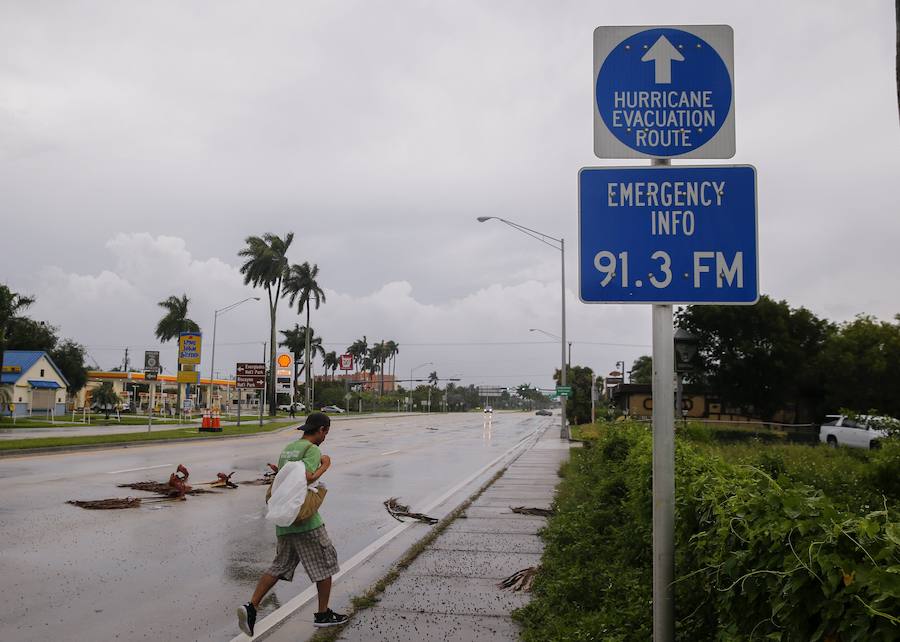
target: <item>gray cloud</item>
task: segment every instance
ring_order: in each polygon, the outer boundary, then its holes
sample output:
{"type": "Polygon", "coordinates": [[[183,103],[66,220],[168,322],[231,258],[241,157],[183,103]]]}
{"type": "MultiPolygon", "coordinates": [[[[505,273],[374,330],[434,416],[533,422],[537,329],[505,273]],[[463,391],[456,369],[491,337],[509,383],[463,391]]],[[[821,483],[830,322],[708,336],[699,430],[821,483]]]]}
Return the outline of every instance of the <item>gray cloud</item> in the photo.
{"type": "MultiPolygon", "coordinates": [[[[318,262],[331,296],[315,326],[335,340],[383,336],[407,343],[534,341],[527,327],[558,328],[558,261],[554,251],[499,225],[474,223],[477,215],[502,215],[569,240],[568,280],[576,289],[576,173],[580,166],[611,164],[591,157],[591,31],[600,24],[729,23],[735,31],[738,161],[759,169],[761,281],[763,291],[841,321],[863,311],[889,318],[900,309],[896,292],[900,150],[893,63],[894,19],[891,3],[762,2],[749,5],[697,2],[627,5],[608,3],[265,3],[6,3],[0,23],[0,189],[4,195],[1,278],[17,289],[39,293],[38,312],[86,344],[151,344],[156,300],[186,290],[205,317],[245,292],[235,271],[243,237],[268,231],[298,233],[292,260],[318,262]]],[[[408,346],[399,368],[434,359],[439,369],[549,384],[547,374],[559,361],[554,345],[408,346]]],[[[590,346],[587,342],[649,344],[649,309],[581,305],[572,295],[568,311],[576,358],[605,372],[620,358],[630,362],[647,348],[590,346]]],[[[265,339],[265,313],[241,309],[219,337],[223,343],[265,339]]]]}

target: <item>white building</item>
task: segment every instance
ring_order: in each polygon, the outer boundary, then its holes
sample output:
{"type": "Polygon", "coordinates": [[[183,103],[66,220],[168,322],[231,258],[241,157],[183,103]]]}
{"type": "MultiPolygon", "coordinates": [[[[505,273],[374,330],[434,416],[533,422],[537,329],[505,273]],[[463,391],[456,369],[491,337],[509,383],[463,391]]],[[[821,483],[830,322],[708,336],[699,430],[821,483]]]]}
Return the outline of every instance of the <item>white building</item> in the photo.
{"type": "Polygon", "coordinates": [[[47,353],[42,351],[4,351],[3,367],[0,373],[0,384],[9,394],[9,406],[0,405],[0,414],[7,415],[14,413],[19,417],[33,414],[46,415],[52,414],[61,415],[66,412],[66,398],[68,382],[62,373],[47,353]]]}

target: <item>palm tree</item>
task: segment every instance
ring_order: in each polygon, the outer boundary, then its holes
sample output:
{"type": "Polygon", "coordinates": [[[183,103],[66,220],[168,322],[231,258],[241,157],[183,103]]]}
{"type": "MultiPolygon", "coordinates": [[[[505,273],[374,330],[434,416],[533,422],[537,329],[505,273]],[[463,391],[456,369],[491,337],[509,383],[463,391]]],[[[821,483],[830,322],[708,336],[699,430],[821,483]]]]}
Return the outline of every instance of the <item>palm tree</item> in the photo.
{"type": "MultiPolygon", "coordinates": [[[[298,304],[298,313],[302,313],[305,307],[307,320],[306,327],[310,327],[310,303],[314,303],[317,310],[325,300],[325,293],[319,286],[316,280],[319,270],[316,264],[311,266],[307,261],[301,265],[295,264],[290,267],[285,277],[285,294],[289,295],[289,303],[292,307],[297,300],[298,304]]],[[[306,404],[308,409],[311,403],[310,392],[310,386],[311,356],[309,342],[305,350],[306,404]]],[[[310,336],[306,336],[308,342],[310,336]]]]}
{"type": "MultiPolygon", "coordinates": [[[[176,338],[183,332],[199,332],[200,328],[196,322],[187,317],[188,312],[189,298],[184,294],[180,298],[173,295],[157,304],[167,311],[157,324],[155,335],[160,342],[165,343],[176,338]]],[[[177,383],[177,406],[181,407],[181,384],[177,383]]]]}
{"type": "Polygon", "coordinates": [[[369,378],[372,378],[378,370],[378,361],[375,354],[376,347],[372,347],[362,358],[362,371],[369,373],[369,378]]]}
{"type": "Polygon", "coordinates": [[[370,355],[374,362],[378,364],[378,370],[380,373],[380,381],[379,394],[383,396],[384,390],[384,363],[389,357],[389,351],[385,341],[381,341],[370,350],[370,355]]]}
{"type": "Polygon", "coordinates": [[[428,412],[431,412],[432,395],[432,391],[436,389],[439,379],[438,375],[436,371],[432,371],[428,376],[428,379],[430,386],[428,389],[428,412]]]}
{"type": "Polygon", "coordinates": [[[167,311],[158,323],[155,333],[156,338],[164,343],[176,338],[183,332],[197,332],[201,329],[197,323],[187,317],[189,300],[185,293],[180,298],[173,295],[157,304],[167,311]]]}
{"type": "Polygon", "coordinates": [[[326,353],[323,358],[323,366],[326,371],[331,370],[332,374],[332,381],[334,381],[334,374],[339,364],[339,360],[337,355],[335,351],[331,351],[326,353]]]}
{"type": "MultiPolygon", "coordinates": [[[[28,297],[12,291],[5,285],[0,285],[0,373],[2,371],[9,327],[11,321],[18,317],[19,313],[23,311],[35,302],[34,297],[28,297]]],[[[0,399],[1,403],[9,403],[9,400],[0,399]]],[[[5,390],[1,384],[0,390],[5,390]]]]}
{"type": "Polygon", "coordinates": [[[305,371],[306,365],[300,365],[301,361],[305,364],[311,363],[311,359],[317,354],[325,355],[321,337],[315,336],[315,331],[311,328],[308,334],[306,326],[295,325],[293,329],[279,331],[285,338],[278,344],[287,348],[294,357],[294,374],[293,383],[295,391],[299,374],[305,371]],[[309,346],[310,354],[309,361],[305,357],[307,346],[309,346]]]}
{"type": "Polygon", "coordinates": [[[358,373],[363,360],[368,352],[368,348],[367,337],[364,335],[361,339],[354,341],[347,349],[347,353],[351,354],[354,358],[355,370],[358,373]]]}
{"type": "Polygon", "coordinates": [[[297,380],[300,372],[298,368],[305,349],[306,342],[305,337],[305,328],[301,329],[299,325],[295,324],[294,329],[282,330],[279,332],[284,336],[284,340],[278,343],[281,346],[286,347],[293,356],[293,362],[292,393],[291,397],[293,402],[297,386],[297,380]]]}
{"type": "Polygon", "coordinates": [[[107,420],[109,419],[110,410],[120,403],[120,399],[113,387],[112,382],[103,382],[91,395],[92,401],[97,404],[104,413],[107,420]]]}
{"type": "Polygon", "coordinates": [[[399,344],[393,340],[390,340],[385,343],[388,353],[388,357],[391,362],[391,375],[393,376],[395,372],[395,364],[396,356],[399,352],[399,344]]]}
{"type": "Polygon", "coordinates": [[[275,392],[276,316],[279,299],[283,296],[282,289],[282,281],[288,272],[288,260],[286,254],[293,240],[293,232],[288,232],[283,238],[271,233],[266,233],[262,237],[250,236],[245,239],[246,246],[237,255],[246,259],[240,268],[245,284],[251,284],[255,287],[264,287],[268,294],[270,318],[269,411],[271,416],[276,415],[275,392]]]}

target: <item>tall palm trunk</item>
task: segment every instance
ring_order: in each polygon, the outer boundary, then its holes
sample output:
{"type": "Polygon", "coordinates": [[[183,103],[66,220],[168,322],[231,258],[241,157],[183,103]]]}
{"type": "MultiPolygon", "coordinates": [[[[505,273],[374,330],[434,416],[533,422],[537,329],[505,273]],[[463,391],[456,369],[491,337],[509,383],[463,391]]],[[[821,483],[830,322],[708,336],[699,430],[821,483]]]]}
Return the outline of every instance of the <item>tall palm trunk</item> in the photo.
{"type": "Polygon", "coordinates": [[[269,370],[270,374],[269,381],[269,392],[268,396],[269,404],[269,415],[274,417],[276,413],[276,346],[276,310],[277,300],[273,302],[271,287],[269,287],[268,292],[270,304],[270,332],[269,355],[269,370]]]}
{"type": "Polygon", "coordinates": [[[310,373],[310,349],[311,337],[309,300],[306,303],[306,311],[307,321],[306,328],[305,369],[306,381],[305,392],[307,412],[311,412],[312,408],[310,373]]]}

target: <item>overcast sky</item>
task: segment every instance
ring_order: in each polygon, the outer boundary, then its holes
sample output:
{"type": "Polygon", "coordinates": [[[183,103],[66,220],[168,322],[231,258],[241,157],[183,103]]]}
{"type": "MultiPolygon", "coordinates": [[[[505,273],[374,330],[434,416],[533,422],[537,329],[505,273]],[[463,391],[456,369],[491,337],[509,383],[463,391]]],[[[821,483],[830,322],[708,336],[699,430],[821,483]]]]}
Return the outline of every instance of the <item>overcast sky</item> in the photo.
{"type": "MultiPolygon", "coordinates": [[[[208,371],[213,310],[255,293],[242,284],[237,253],[247,235],[296,233],[289,259],[318,263],[328,302],[313,314],[312,325],[338,353],[360,336],[399,341],[398,376],[417,366],[474,384],[549,386],[560,348],[529,327],[560,333],[559,253],[499,223],[476,223],[475,216],[500,215],[567,240],[568,330],[575,362],[603,374],[650,351],[650,306],[586,305],[577,301],[577,171],[584,166],[648,164],[597,160],[592,152],[592,31],[599,25],[730,24],[734,27],[737,154],[731,162],[754,164],[758,170],[760,291],[839,322],[865,312],[887,320],[900,311],[900,132],[896,100],[894,3],[888,0],[844,2],[442,2],[0,2],[0,120],[0,282],[39,299],[30,312],[85,345],[102,368],[120,364],[126,345],[133,356],[157,345],[153,333],[164,297],[187,293],[191,315],[205,331],[204,377],[208,371]]],[[[265,305],[252,302],[219,317],[216,371],[233,374],[235,361],[259,359],[269,330],[265,305]]],[[[305,322],[284,302],[279,312],[279,329],[305,322]]],[[[175,347],[165,346],[162,360],[173,363],[175,347]]]]}

